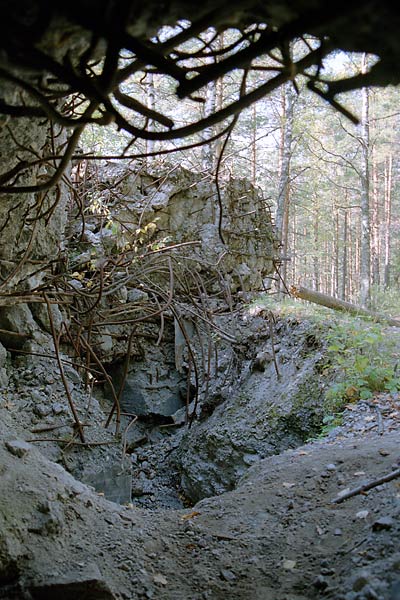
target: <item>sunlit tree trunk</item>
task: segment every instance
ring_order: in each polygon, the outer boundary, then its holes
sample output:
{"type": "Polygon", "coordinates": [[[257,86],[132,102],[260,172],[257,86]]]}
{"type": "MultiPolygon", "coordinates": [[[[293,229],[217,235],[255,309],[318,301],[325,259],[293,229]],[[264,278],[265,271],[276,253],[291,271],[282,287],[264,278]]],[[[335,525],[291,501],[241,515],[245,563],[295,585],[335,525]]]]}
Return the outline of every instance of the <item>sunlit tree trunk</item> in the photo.
{"type": "Polygon", "coordinates": [[[334,228],[334,237],[333,248],[334,256],[332,278],[332,295],[337,297],[339,289],[339,252],[340,248],[339,233],[339,211],[337,208],[334,213],[335,217],[334,228]]]}
{"type": "MultiPolygon", "coordinates": [[[[361,155],[362,155],[360,172],[361,192],[360,205],[361,203],[361,228],[360,251],[360,302],[362,306],[368,307],[370,303],[371,259],[371,246],[370,215],[369,204],[370,200],[369,167],[370,134],[369,123],[369,90],[367,87],[362,89],[362,112],[361,135],[361,155]]],[[[362,61],[362,71],[365,73],[367,69],[367,55],[364,54],[362,61]]]]}
{"type": "MultiPolygon", "coordinates": [[[[203,117],[206,118],[215,112],[217,103],[217,85],[216,81],[210,81],[205,88],[205,100],[203,113],[203,117]]],[[[202,151],[202,169],[208,172],[212,175],[214,173],[216,164],[216,152],[214,143],[203,144],[202,151]]],[[[215,131],[215,127],[208,127],[202,131],[202,138],[204,141],[212,137],[215,131]]],[[[206,38],[210,43],[215,34],[215,30],[212,27],[207,33],[206,38]]],[[[214,58],[208,58],[204,61],[208,64],[214,62],[214,58]]]]}
{"type": "MultiPolygon", "coordinates": [[[[147,92],[147,104],[148,108],[154,111],[156,103],[155,99],[155,95],[154,74],[150,72],[146,74],[147,92]]],[[[153,153],[155,149],[155,144],[154,140],[146,140],[146,153],[153,153]]],[[[147,127],[148,131],[154,131],[154,122],[150,119],[147,127]]],[[[150,156],[146,158],[148,166],[152,161],[153,157],[150,156]]]]}
{"type": "Polygon", "coordinates": [[[372,178],[373,186],[370,217],[371,239],[371,283],[374,285],[380,285],[380,280],[379,257],[380,255],[380,238],[379,234],[380,224],[380,220],[378,196],[379,193],[378,188],[378,176],[376,163],[373,160],[372,167],[372,178]]]}
{"type": "Polygon", "coordinates": [[[349,241],[348,230],[348,211],[345,209],[344,214],[343,231],[342,268],[341,292],[340,295],[341,299],[346,300],[347,291],[348,287],[348,250],[349,241]]]}
{"type": "Polygon", "coordinates": [[[354,250],[353,267],[350,272],[350,276],[352,280],[351,292],[353,301],[359,293],[360,269],[361,249],[360,236],[361,226],[357,224],[357,226],[352,233],[353,240],[355,240],[351,246],[354,250]]]}
{"type": "Polygon", "coordinates": [[[391,249],[390,231],[391,227],[392,211],[392,181],[393,159],[391,154],[386,161],[385,170],[385,195],[384,218],[384,285],[385,289],[388,289],[390,285],[390,271],[391,249]]]}
{"type": "MultiPolygon", "coordinates": [[[[207,85],[203,117],[206,118],[215,112],[216,105],[217,89],[216,82],[212,81],[207,85]]],[[[213,175],[215,168],[215,148],[213,143],[203,144],[202,151],[202,166],[203,170],[208,171],[213,175]]],[[[211,138],[214,132],[213,127],[205,128],[202,134],[204,140],[211,138]]]]}
{"type": "MultiPolygon", "coordinates": [[[[294,110],[295,92],[290,81],[283,87],[283,99],[281,151],[281,163],[276,211],[275,216],[275,224],[278,236],[281,241],[281,252],[284,260],[287,254],[288,240],[287,234],[288,230],[290,197],[290,167],[292,152],[293,132],[294,110]]],[[[281,287],[278,283],[278,293],[281,287]]]]}
{"type": "Polygon", "coordinates": [[[320,288],[320,275],[319,250],[319,209],[318,204],[315,208],[313,227],[314,246],[313,265],[313,289],[319,292],[320,288]]]}
{"type": "Polygon", "coordinates": [[[257,164],[257,113],[256,102],[252,106],[252,131],[251,154],[251,179],[253,186],[256,186],[257,164]]]}
{"type": "Polygon", "coordinates": [[[296,242],[297,238],[297,214],[295,205],[293,205],[292,210],[292,226],[291,245],[291,272],[292,282],[296,282],[297,274],[297,246],[296,242]]]}

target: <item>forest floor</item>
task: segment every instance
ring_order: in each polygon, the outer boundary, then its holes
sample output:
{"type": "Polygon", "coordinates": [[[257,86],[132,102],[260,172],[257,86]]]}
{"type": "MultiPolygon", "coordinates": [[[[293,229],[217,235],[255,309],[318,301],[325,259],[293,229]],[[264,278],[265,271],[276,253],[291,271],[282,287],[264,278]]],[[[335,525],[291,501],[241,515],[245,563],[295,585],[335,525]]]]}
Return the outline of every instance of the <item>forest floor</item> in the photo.
{"type": "Polygon", "coordinates": [[[331,502],[341,493],[382,477],[400,467],[400,401],[398,395],[386,393],[369,400],[349,405],[343,414],[342,424],[328,432],[326,436],[262,460],[249,469],[233,491],[205,499],[188,509],[144,509],[133,505],[123,506],[108,501],[75,479],[36,448],[21,441],[22,433],[12,428],[12,411],[17,408],[4,393],[0,402],[0,432],[3,442],[0,446],[0,599],[69,600],[149,599],[160,600],[311,600],[400,600],[400,478],[395,479],[339,503],[331,502]]]}

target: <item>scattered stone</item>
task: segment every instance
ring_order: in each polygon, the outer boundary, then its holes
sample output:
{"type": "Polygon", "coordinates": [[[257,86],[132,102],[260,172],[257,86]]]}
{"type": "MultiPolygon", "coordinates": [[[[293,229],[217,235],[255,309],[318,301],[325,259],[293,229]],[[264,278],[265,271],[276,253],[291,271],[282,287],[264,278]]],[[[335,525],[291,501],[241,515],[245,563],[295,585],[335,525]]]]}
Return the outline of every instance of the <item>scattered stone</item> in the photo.
{"type": "Polygon", "coordinates": [[[335,574],[335,572],[336,572],[334,568],[326,567],[322,567],[321,570],[321,575],[327,576],[331,576],[335,574]]]}
{"type": "Polygon", "coordinates": [[[328,586],[328,583],[323,575],[319,575],[313,582],[312,584],[314,588],[321,591],[326,590],[328,586]]]}
{"type": "Polygon", "coordinates": [[[390,592],[389,600],[400,600],[400,581],[396,581],[392,586],[390,592]]]}
{"type": "Polygon", "coordinates": [[[41,418],[43,418],[49,415],[52,411],[52,407],[48,405],[42,403],[34,406],[33,411],[35,415],[41,418]]]}
{"type": "Polygon", "coordinates": [[[369,573],[363,572],[356,576],[353,582],[353,583],[352,587],[353,591],[358,592],[364,589],[364,588],[369,582],[370,577],[369,573]]]}
{"type": "Polygon", "coordinates": [[[392,517],[388,516],[384,516],[375,521],[372,526],[373,531],[375,531],[390,530],[394,525],[394,521],[392,517]]]}
{"type": "Polygon", "coordinates": [[[127,302],[146,302],[149,297],[148,295],[145,291],[135,288],[128,290],[127,295],[127,302]]]}
{"type": "Polygon", "coordinates": [[[362,592],[363,596],[363,600],[379,600],[379,596],[378,595],[373,588],[369,585],[368,585],[363,588],[362,592]]]}
{"type": "Polygon", "coordinates": [[[355,515],[357,519],[366,519],[369,514],[369,511],[367,510],[364,510],[357,512],[356,515],[355,515]]]}
{"type": "Polygon", "coordinates": [[[22,440],[12,440],[7,442],[6,440],[5,445],[8,451],[15,456],[22,458],[33,448],[31,444],[22,440]]]}
{"type": "Polygon", "coordinates": [[[237,579],[237,577],[231,570],[227,569],[221,569],[220,572],[221,578],[226,581],[231,582],[237,579]]]}
{"type": "Polygon", "coordinates": [[[103,579],[97,565],[86,565],[83,573],[80,569],[70,571],[57,577],[49,577],[41,583],[38,583],[31,586],[30,591],[35,600],[69,600],[72,598],[81,598],[87,600],[116,600],[114,595],[107,584],[103,579]]]}
{"type": "Polygon", "coordinates": [[[338,528],[334,530],[333,535],[336,536],[341,536],[342,534],[342,530],[338,528]]]}

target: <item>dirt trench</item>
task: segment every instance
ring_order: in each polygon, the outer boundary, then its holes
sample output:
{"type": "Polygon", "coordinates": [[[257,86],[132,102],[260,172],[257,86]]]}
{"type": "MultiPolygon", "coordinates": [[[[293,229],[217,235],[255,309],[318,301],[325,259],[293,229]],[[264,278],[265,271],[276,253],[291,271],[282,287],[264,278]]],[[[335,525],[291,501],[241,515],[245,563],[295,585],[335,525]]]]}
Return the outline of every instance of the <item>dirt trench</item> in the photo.
{"type": "MultiPolygon", "coordinates": [[[[101,428],[101,405],[92,397],[90,407],[75,372],[68,372],[75,399],[82,402],[82,415],[90,410],[92,426],[85,432],[93,443],[101,438],[105,445],[86,449],[53,442],[37,442],[38,437],[56,436],[55,430],[45,433],[44,429],[69,420],[56,368],[37,360],[36,365],[21,359],[1,393],[0,546],[0,598],[38,600],[50,598],[195,600],[220,599],[301,600],[323,598],[342,600],[397,600],[400,576],[399,517],[399,486],[395,479],[337,505],[331,502],[339,494],[399,467],[399,398],[389,394],[380,399],[383,434],[375,412],[363,402],[344,413],[344,422],[324,439],[303,443],[316,430],[314,396],[309,404],[284,402],[281,414],[276,414],[277,393],[286,390],[290,400],[307,373],[313,382],[320,371],[321,349],[314,332],[303,322],[280,323],[272,341],[261,315],[250,325],[247,319],[242,324],[249,341],[242,346],[242,369],[234,370],[224,398],[217,395],[191,430],[146,425],[146,439],[128,455],[133,469],[134,501],[123,505],[111,501],[75,478],[85,479],[88,468],[117,464],[120,457],[111,433],[101,428]],[[224,439],[227,463],[241,465],[225,479],[224,465],[214,453],[217,425],[223,421],[226,430],[229,416],[232,430],[224,439]],[[261,428],[258,410],[262,405],[269,410],[269,424],[277,425],[280,438],[285,439],[291,426],[296,432],[287,445],[267,445],[272,430],[261,428]],[[279,338],[280,380],[272,360],[259,365],[260,354],[279,338]],[[203,496],[199,502],[185,494],[182,481],[190,476],[203,496]],[[254,429],[248,428],[249,436],[238,441],[251,414],[255,417],[254,429]],[[261,327],[260,345],[254,346],[254,335],[261,327]],[[289,374],[295,374],[296,387],[291,386],[289,374]],[[194,452],[187,461],[191,438],[194,452]],[[213,492],[215,485],[226,487],[213,492]],[[270,391],[268,404],[264,390],[270,391]]],[[[230,357],[220,351],[222,362],[230,357]]]]}

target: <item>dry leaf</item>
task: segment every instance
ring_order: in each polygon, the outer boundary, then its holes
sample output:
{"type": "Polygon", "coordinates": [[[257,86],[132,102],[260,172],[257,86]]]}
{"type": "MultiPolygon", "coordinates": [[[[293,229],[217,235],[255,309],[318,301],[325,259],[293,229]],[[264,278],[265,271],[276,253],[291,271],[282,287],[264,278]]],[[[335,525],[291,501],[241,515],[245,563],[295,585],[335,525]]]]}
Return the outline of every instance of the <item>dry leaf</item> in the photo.
{"type": "Polygon", "coordinates": [[[201,514],[200,512],[196,511],[192,511],[191,513],[184,515],[181,518],[181,520],[188,520],[193,518],[201,514]]]}
{"type": "Polygon", "coordinates": [[[188,551],[196,550],[199,547],[196,544],[192,543],[190,543],[185,546],[188,551]]]}
{"type": "Polygon", "coordinates": [[[160,573],[156,573],[153,577],[154,582],[166,586],[168,582],[168,581],[165,576],[160,573]]]}
{"type": "Polygon", "coordinates": [[[289,570],[293,570],[296,566],[296,561],[287,559],[283,561],[282,565],[284,569],[289,570]]]}

